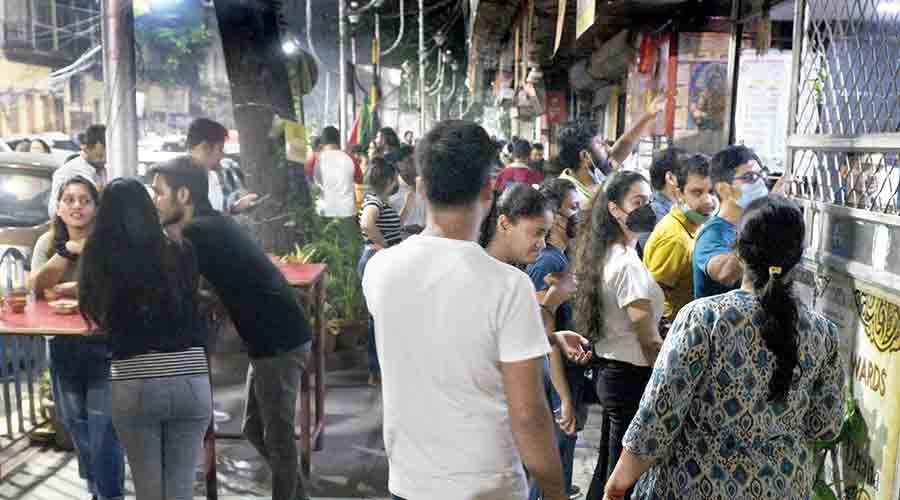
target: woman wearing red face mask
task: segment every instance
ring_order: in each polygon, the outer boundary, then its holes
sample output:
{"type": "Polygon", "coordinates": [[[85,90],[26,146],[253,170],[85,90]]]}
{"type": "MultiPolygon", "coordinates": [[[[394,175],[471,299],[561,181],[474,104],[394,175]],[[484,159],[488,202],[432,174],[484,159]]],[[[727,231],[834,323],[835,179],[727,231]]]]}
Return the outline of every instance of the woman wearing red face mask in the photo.
{"type": "Polygon", "coordinates": [[[603,417],[599,457],[587,498],[593,500],[602,498],[606,481],[622,453],[622,437],[637,411],[641,396],[662,343],[658,330],[658,324],[663,312],[664,294],[642,263],[635,249],[639,234],[652,228],[655,216],[649,204],[651,193],[650,184],[637,172],[623,171],[611,175],[591,202],[588,219],[581,229],[576,262],[576,276],[578,288],[575,298],[575,319],[578,330],[593,342],[596,360],[594,381],[597,398],[603,407],[603,417]]]}

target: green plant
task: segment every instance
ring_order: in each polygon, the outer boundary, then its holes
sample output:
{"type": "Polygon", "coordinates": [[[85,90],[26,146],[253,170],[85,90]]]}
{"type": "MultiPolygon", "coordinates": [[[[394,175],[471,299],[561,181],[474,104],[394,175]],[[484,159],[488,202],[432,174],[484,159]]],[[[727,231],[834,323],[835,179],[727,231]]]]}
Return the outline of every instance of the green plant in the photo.
{"type": "Polygon", "coordinates": [[[357,274],[357,266],[363,244],[362,236],[353,218],[341,219],[324,218],[318,215],[314,208],[318,193],[316,189],[311,189],[312,204],[303,203],[298,199],[294,205],[293,220],[301,239],[306,243],[295,250],[292,255],[285,256],[294,260],[309,260],[326,264],[328,268],[326,276],[326,318],[330,321],[354,321],[365,317],[365,307],[359,278],[357,274]]]}
{"type": "Polygon", "coordinates": [[[817,471],[812,494],[812,500],[838,500],[845,497],[842,493],[842,481],[835,479],[830,482],[826,477],[825,465],[829,454],[834,458],[839,457],[839,446],[851,446],[864,447],[868,439],[868,432],[866,423],[861,413],[857,402],[853,395],[851,379],[846,400],[844,419],[839,434],[835,439],[826,441],[814,441],[808,444],[816,457],[817,471]]]}

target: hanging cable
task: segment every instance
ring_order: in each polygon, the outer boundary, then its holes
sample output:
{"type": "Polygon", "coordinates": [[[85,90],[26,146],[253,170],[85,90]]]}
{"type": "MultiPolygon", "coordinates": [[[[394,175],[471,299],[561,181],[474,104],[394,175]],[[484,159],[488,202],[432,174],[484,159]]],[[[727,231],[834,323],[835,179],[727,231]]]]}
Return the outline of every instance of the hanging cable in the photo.
{"type": "Polygon", "coordinates": [[[396,39],[392,45],[387,49],[382,51],[380,55],[387,55],[394,51],[397,47],[398,48],[404,36],[405,32],[405,17],[403,16],[404,8],[404,0],[399,0],[400,15],[400,22],[399,33],[396,39]]]}
{"type": "Polygon", "coordinates": [[[426,84],[426,92],[429,96],[434,95],[434,91],[440,87],[443,81],[444,71],[443,54],[439,51],[438,56],[437,74],[435,80],[430,84],[426,84]]]}
{"type": "Polygon", "coordinates": [[[306,0],[306,27],[307,43],[311,53],[318,67],[323,67],[322,62],[318,55],[313,42],[312,33],[312,0],[306,0]]]}
{"type": "Polygon", "coordinates": [[[444,98],[445,101],[448,101],[452,99],[456,93],[457,87],[457,76],[456,71],[451,71],[451,88],[448,94],[444,98]]]}

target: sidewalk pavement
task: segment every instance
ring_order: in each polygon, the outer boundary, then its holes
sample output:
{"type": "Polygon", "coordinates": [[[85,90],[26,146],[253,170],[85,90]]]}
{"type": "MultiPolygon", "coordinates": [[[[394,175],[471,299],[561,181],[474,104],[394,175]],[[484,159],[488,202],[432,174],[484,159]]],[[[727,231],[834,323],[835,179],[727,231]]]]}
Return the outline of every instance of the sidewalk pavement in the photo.
{"type": "MultiPolygon", "coordinates": [[[[380,390],[368,386],[363,352],[353,362],[327,374],[326,425],[323,450],[313,454],[311,478],[307,487],[315,500],[354,498],[387,499],[387,463],[381,435],[382,412],[380,390]]],[[[4,470],[4,476],[0,482],[0,500],[90,500],[90,495],[77,472],[77,461],[74,454],[50,449],[20,447],[0,449],[0,456],[14,452],[19,454],[11,460],[17,465],[11,470],[4,470]]],[[[218,491],[220,500],[248,500],[265,497],[270,491],[270,472],[250,444],[242,440],[218,439],[217,444],[218,491]]],[[[219,431],[239,433],[247,359],[240,355],[216,356],[212,363],[219,431]]],[[[577,444],[574,480],[586,494],[598,453],[593,447],[599,436],[599,413],[595,409],[577,444]]],[[[198,469],[195,498],[205,498],[205,489],[198,469]]],[[[133,498],[133,491],[129,475],[126,485],[129,497],[133,498]]]]}

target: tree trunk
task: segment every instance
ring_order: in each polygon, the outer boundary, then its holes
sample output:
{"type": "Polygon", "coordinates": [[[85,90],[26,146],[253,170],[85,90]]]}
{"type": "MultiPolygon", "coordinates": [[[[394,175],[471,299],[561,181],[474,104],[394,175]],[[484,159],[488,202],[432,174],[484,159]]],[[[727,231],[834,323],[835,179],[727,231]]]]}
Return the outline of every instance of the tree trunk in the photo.
{"type": "MultiPolygon", "coordinates": [[[[287,69],[280,50],[277,3],[263,0],[215,0],[215,9],[222,41],[227,72],[230,81],[234,114],[240,138],[241,167],[247,175],[247,188],[261,196],[268,194],[272,197],[250,214],[250,230],[266,251],[280,253],[289,250],[294,243],[295,231],[285,225],[291,220],[291,181],[287,164],[284,158],[284,142],[281,136],[273,139],[270,135],[274,115],[294,121],[293,103],[287,69]]],[[[305,177],[297,176],[294,188],[306,192],[305,177]]]]}

